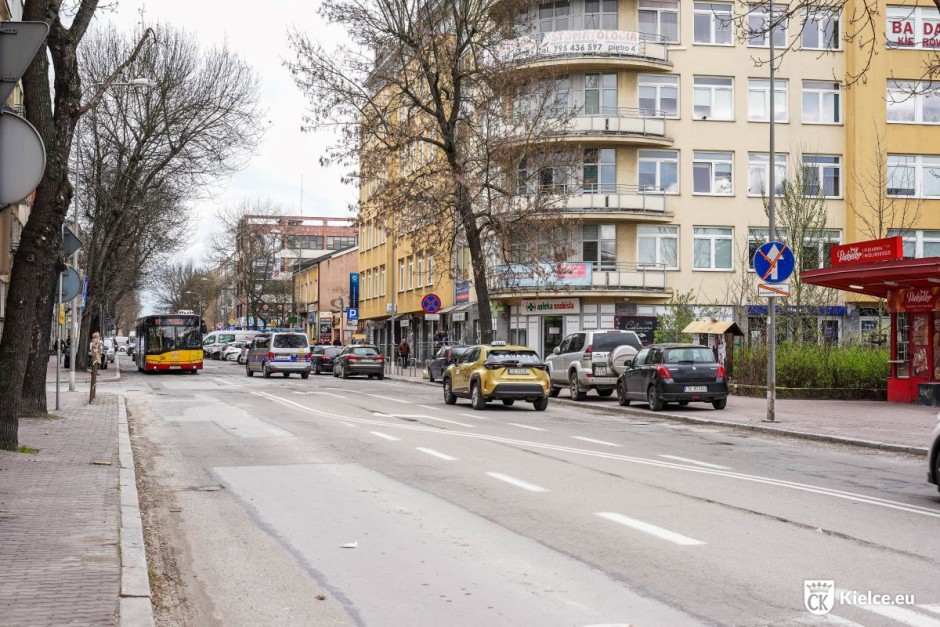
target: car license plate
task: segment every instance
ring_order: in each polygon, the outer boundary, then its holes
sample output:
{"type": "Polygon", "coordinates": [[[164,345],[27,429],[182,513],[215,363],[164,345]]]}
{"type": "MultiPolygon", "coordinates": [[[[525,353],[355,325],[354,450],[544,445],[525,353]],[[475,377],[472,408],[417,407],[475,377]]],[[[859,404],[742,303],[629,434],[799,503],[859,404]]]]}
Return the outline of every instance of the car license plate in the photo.
{"type": "Polygon", "coordinates": [[[509,368],[508,370],[508,374],[513,375],[527,375],[528,373],[528,369],[524,368],[509,368]]]}
{"type": "Polygon", "coordinates": [[[608,376],[608,371],[606,365],[594,365],[594,372],[595,376],[608,376]]]}
{"type": "Polygon", "coordinates": [[[181,366],[176,365],[172,365],[168,367],[170,368],[169,369],[177,370],[181,369],[181,366]]]}
{"type": "Polygon", "coordinates": [[[363,363],[374,363],[375,360],[371,359],[361,359],[360,361],[363,363]]]}
{"type": "Polygon", "coordinates": [[[685,392],[707,392],[708,390],[707,386],[685,386],[685,392]]]}

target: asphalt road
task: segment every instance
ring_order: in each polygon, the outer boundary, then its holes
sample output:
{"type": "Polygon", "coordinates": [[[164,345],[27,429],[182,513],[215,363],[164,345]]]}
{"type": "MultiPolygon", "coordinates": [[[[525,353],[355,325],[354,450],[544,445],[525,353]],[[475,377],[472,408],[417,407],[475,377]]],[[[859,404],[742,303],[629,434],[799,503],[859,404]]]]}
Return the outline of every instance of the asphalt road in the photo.
{"type": "Polygon", "coordinates": [[[940,625],[940,494],[925,482],[925,462],[920,458],[639,418],[554,400],[543,413],[526,404],[473,411],[466,400],[446,407],[438,387],[391,380],[246,376],[242,366],[209,361],[201,374],[143,375],[126,369],[123,381],[140,461],[171,548],[192,624],[257,625],[469,625],[895,624],[940,625]],[[832,610],[819,617],[805,609],[805,580],[835,582],[808,602],[832,610]],[[894,606],[880,605],[868,594],[911,595],[894,606]]]}

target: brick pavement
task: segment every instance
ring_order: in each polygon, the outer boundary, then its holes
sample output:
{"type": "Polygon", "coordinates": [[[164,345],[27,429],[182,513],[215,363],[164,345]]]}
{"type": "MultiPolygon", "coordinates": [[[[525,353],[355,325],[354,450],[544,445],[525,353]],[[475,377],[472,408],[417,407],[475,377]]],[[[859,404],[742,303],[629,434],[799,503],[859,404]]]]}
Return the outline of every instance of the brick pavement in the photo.
{"type": "Polygon", "coordinates": [[[118,439],[118,397],[101,392],[93,405],[88,405],[86,392],[63,393],[59,419],[20,419],[19,443],[40,450],[35,454],[0,452],[0,617],[4,624],[28,627],[51,625],[116,625],[118,618],[121,566],[119,550],[120,509],[118,439]],[[95,461],[106,461],[112,465],[95,465],[95,461]]]}
{"type": "MultiPolygon", "coordinates": [[[[870,447],[921,452],[929,446],[931,434],[938,417],[937,408],[875,401],[854,401],[778,399],[775,403],[776,423],[765,423],[767,399],[736,396],[730,397],[726,409],[717,411],[707,404],[693,403],[685,407],[669,404],[664,411],[652,414],[645,403],[636,402],[629,408],[620,408],[614,397],[601,398],[592,392],[583,404],[588,406],[694,422],[708,423],[809,437],[809,439],[842,441],[870,447]]],[[[388,374],[389,378],[433,385],[423,379],[421,368],[388,374]]],[[[567,391],[563,390],[560,396],[551,402],[560,401],[576,406],[581,404],[567,398],[567,391]]]]}

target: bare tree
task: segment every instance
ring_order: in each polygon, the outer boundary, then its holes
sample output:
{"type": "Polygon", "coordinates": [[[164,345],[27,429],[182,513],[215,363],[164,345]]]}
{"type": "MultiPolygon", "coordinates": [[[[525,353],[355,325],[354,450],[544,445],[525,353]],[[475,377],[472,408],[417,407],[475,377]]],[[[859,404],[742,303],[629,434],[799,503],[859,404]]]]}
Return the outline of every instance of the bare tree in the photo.
{"type": "Polygon", "coordinates": [[[551,70],[522,70],[520,63],[537,50],[536,40],[525,33],[527,11],[536,5],[528,0],[444,0],[437,2],[398,0],[326,0],[321,6],[321,15],[346,29],[353,44],[329,51],[297,31],[290,38],[298,59],[287,64],[298,86],[309,96],[311,128],[338,128],[340,139],[323,157],[359,168],[353,177],[362,189],[360,214],[364,220],[377,219],[394,239],[420,230],[420,246],[439,260],[435,271],[453,271],[455,255],[465,247],[469,254],[483,341],[492,340],[490,285],[494,266],[510,261],[541,267],[538,246],[515,246],[516,259],[506,255],[512,235],[525,234],[535,240],[553,238],[568,196],[582,184],[580,173],[572,177],[573,163],[581,164],[580,148],[556,141],[576,112],[562,99],[551,70]]]}
{"type": "MultiPolygon", "coordinates": [[[[154,28],[157,44],[142,52],[125,72],[128,77],[146,77],[152,81],[153,89],[144,90],[131,86],[116,87],[91,110],[91,123],[83,125],[84,143],[80,158],[83,189],[90,191],[79,200],[86,233],[87,268],[90,279],[87,299],[89,312],[114,306],[119,295],[142,286],[148,270],[160,266],[187,243],[191,224],[187,201],[209,194],[219,178],[237,168],[258,142],[258,86],[255,74],[239,57],[225,47],[202,51],[191,35],[166,25],[154,28]]],[[[115,60],[125,57],[133,38],[110,27],[92,33],[81,49],[85,82],[95,85],[115,60]]],[[[94,315],[84,318],[81,346],[99,323],[94,315]]]]}
{"type": "Polygon", "coordinates": [[[76,121],[99,101],[104,92],[143,49],[149,37],[145,34],[126,57],[114,65],[102,82],[84,102],[76,50],[86,32],[98,6],[98,0],[78,0],[71,11],[63,8],[63,0],[25,0],[23,20],[44,21],[50,25],[49,35],[23,76],[26,117],[38,131],[45,145],[46,169],[37,190],[29,221],[24,228],[12,268],[4,333],[0,343],[0,449],[13,450],[18,446],[18,422],[21,412],[33,414],[46,412],[45,378],[53,312],[52,299],[58,271],[62,268],[61,230],[72,196],[68,163],[76,121]],[[71,15],[70,25],[64,24],[71,15]]]}
{"type": "Polygon", "coordinates": [[[195,309],[199,307],[206,311],[210,303],[218,297],[220,286],[210,270],[199,265],[193,259],[168,262],[156,273],[152,282],[152,292],[156,299],[157,307],[167,312],[175,312],[181,309],[195,309]]]}

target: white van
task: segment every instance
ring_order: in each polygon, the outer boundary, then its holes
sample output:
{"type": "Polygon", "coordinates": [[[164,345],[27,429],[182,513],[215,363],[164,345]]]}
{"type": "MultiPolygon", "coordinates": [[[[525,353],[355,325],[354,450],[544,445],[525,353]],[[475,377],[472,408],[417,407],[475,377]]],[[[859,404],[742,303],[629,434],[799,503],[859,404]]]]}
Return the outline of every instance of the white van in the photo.
{"type": "Polygon", "coordinates": [[[233,330],[234,331],[223,330],[221,331],[213,331],[203,338],[203,344],[204,358],[209,358],[220,359],[222,351],[226,345],[236,341],[241,341],[250,342],[259,332],[255,331],[233,330]]]}

